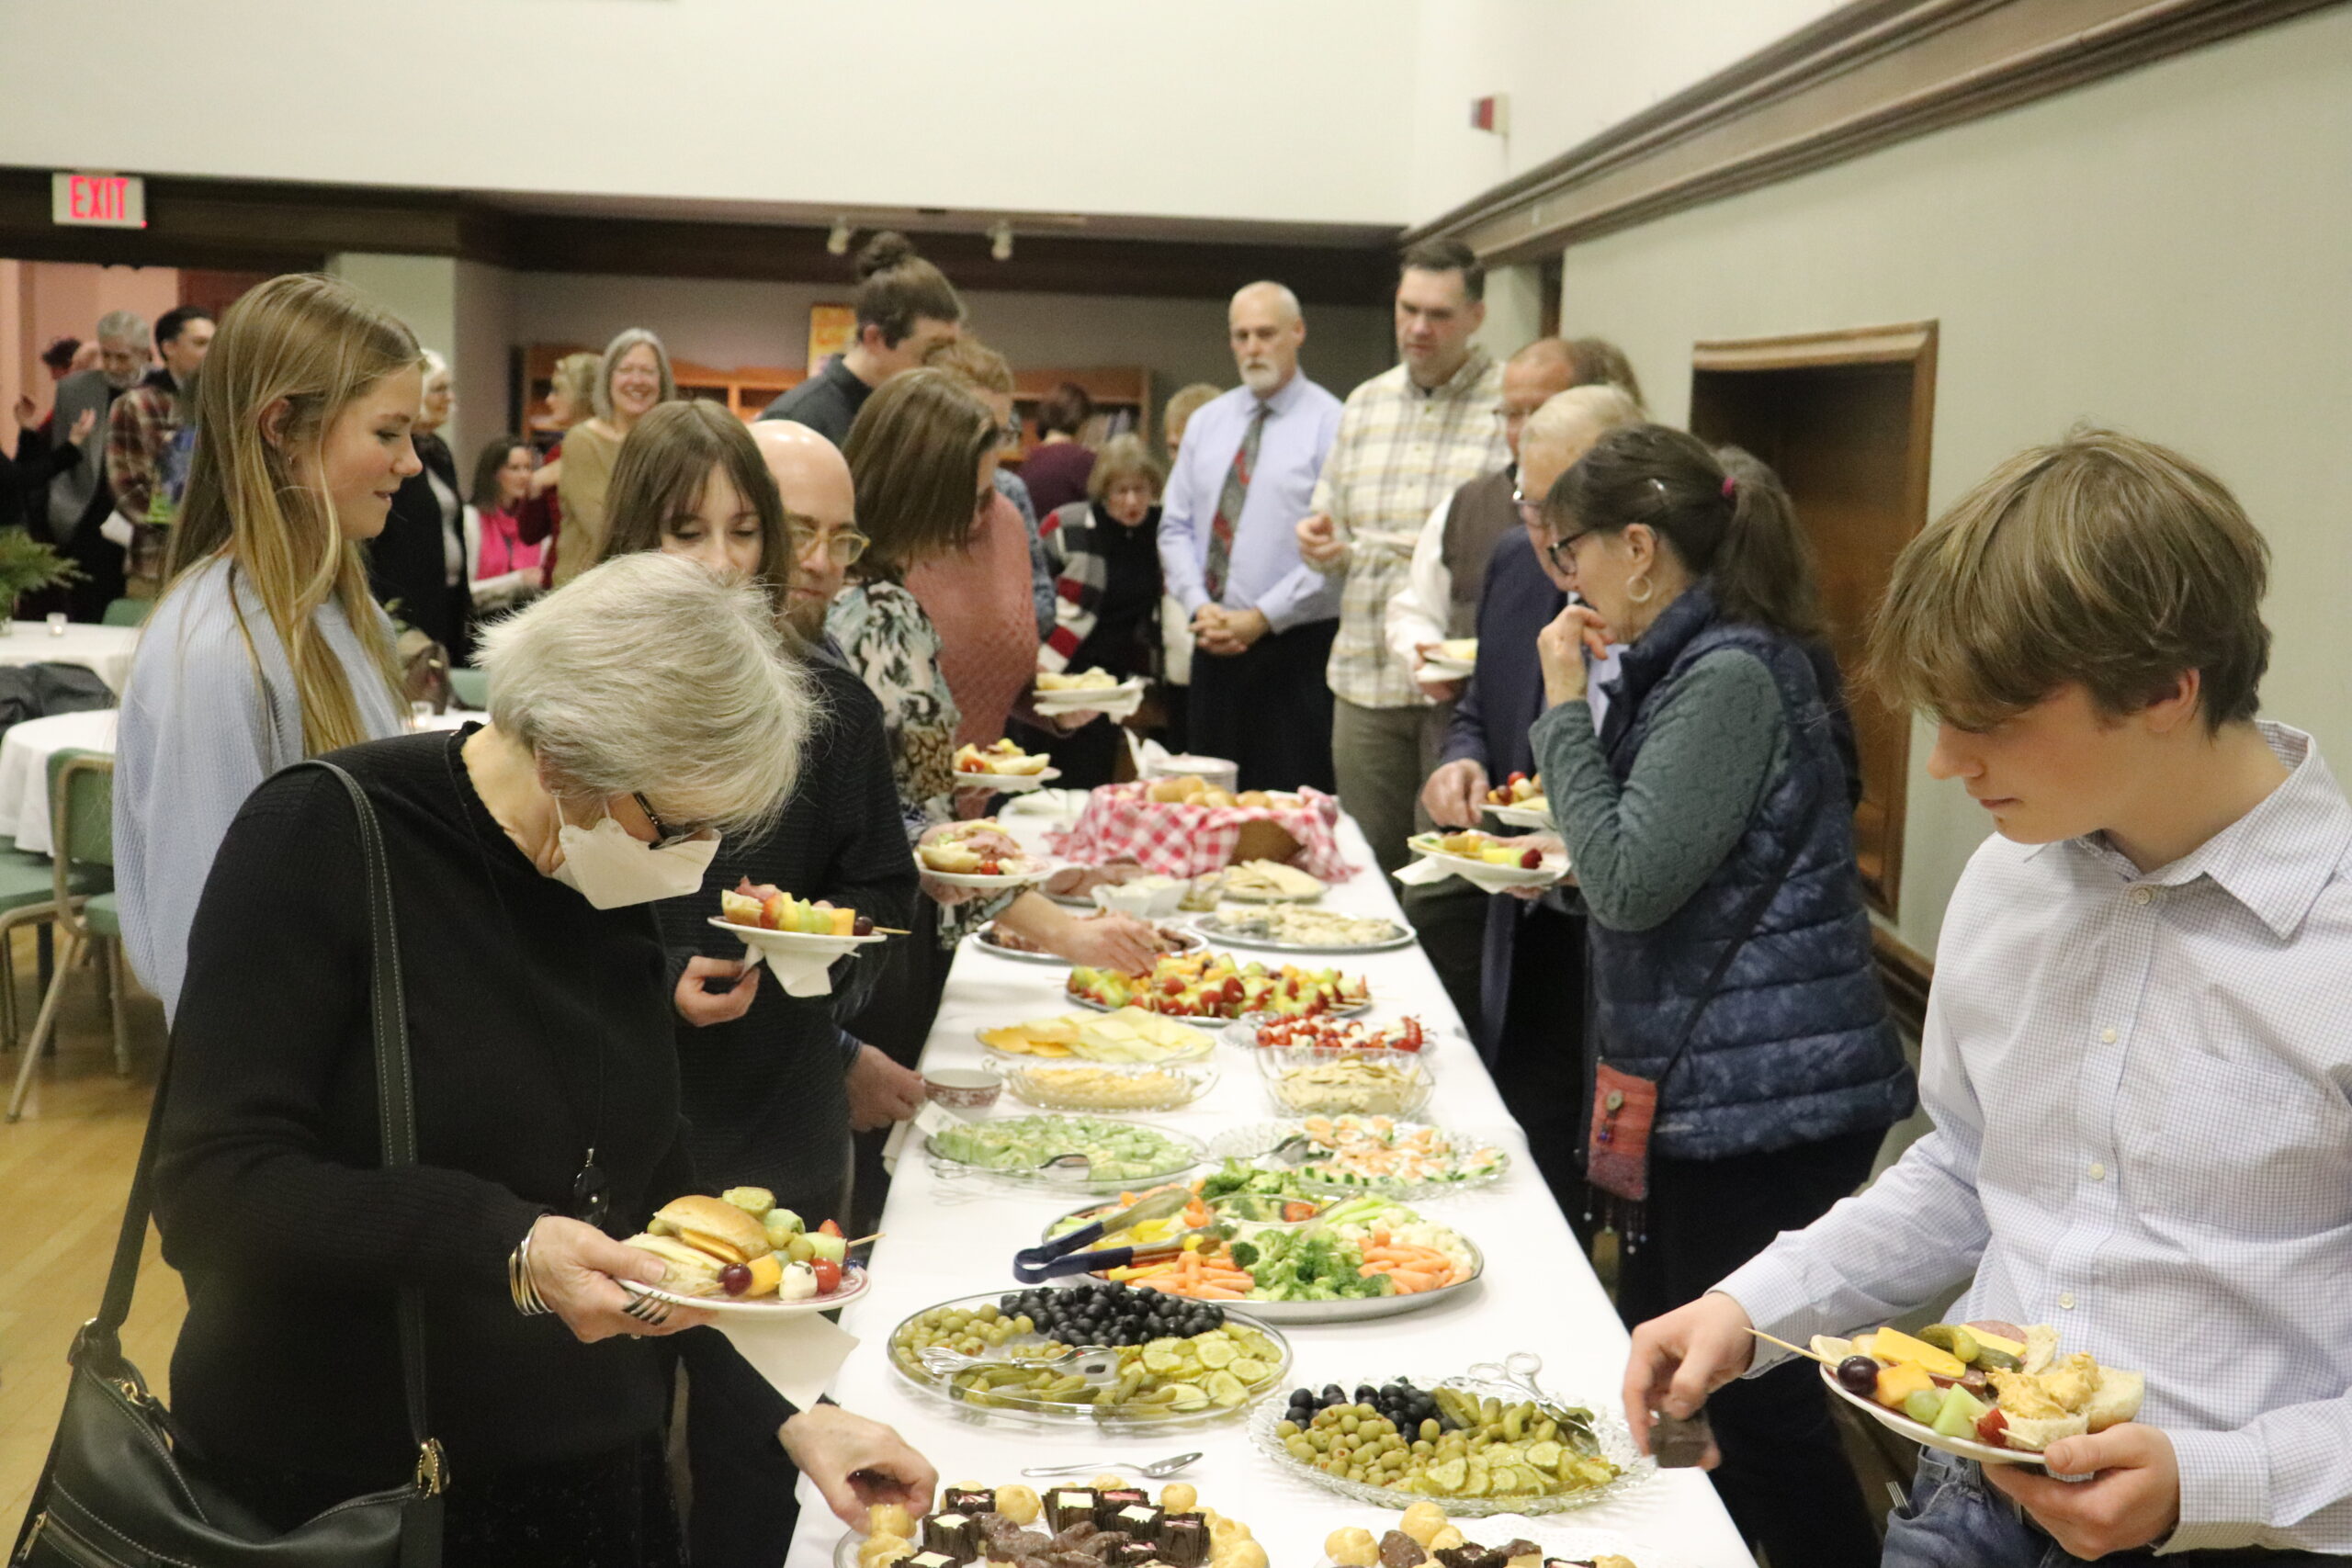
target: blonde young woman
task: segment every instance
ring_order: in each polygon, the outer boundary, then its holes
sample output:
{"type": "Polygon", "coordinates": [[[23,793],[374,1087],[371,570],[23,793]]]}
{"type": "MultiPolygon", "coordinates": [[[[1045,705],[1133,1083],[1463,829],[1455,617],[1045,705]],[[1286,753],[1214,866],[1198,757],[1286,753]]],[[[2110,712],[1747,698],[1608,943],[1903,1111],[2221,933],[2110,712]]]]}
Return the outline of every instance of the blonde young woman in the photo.
{"type": "Polygon", "coordinates": [[[678,392],[669,358],[659,338],[648,329],[629,328],[614,336],[604,354],[594,396],[595,415],[566,433],[556,489],[562,518],[549,584],[559,588],[602,558],[606,525],[606,493],[621,444],[639,420],[657,405],[675,400],[678,392]]]}
{"type": "Polygon", "coordinates": [[[174,1012],[185,969],[187,934],[217,848],[243,799],[272,773],[306,757],[405,729],[390,623],[370,596],[361,545],[382,531],[394,493],[421,468],[410,437],[422,400],[422,355],[405,325],[335,279],[287,275],[254,288],[226,313],[198,390],[196,452],[166,570],[166,586],[142,636],[120,704],[112,830],[126,937],[136,971],[174,1012]]]}

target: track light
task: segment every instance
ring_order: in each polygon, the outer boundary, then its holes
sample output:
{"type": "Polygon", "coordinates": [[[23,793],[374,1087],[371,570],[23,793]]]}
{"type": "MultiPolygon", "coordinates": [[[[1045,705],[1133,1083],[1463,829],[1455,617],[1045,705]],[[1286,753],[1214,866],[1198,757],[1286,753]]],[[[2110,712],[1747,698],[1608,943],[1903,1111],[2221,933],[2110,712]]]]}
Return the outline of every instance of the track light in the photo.
{"type": "Polygon", "coordinates": [[[826,245],[829,254],[838,256],[847,254],[853,236],[853,230],[845,218],[837,218],[829,233],[826,245]]]}
{"type": "Polygon", "coordinates": [[[989,230],[991,257],[1000,263],[1009,260],[1013,254],[1014,235],[1012,228],[1008,220],[1001,220],[989,230]]]}

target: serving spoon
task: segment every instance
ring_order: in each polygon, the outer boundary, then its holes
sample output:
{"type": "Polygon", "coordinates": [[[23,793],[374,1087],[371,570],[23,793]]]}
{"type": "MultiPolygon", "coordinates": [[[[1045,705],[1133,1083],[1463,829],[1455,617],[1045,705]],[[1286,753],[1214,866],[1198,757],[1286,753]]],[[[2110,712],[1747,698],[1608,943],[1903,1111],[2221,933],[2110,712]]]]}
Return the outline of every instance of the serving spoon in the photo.
{"type": "Polygon", "coordinates": [[[1029,1467],[1019,1472],[1025,1477],[1040,1478],[1085,1472],[1090,1474],[1114,1470],[1133,1471],[1144,1479],[1161,1480],[1180,1472],[1204,1457],[1200,1451],[1180,1454],[1139,1466],[1130,1461],[1114,1461],[1055,1467],[1029,1467]]]}

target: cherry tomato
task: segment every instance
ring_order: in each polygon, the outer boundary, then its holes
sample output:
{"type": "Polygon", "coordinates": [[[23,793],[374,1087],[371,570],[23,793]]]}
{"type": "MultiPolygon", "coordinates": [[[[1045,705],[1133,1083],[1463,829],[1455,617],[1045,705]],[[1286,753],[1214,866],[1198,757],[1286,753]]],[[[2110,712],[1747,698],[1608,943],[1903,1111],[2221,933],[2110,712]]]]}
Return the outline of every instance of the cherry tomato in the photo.
{"type": "Polygon", "coordinates": [[[842,1272],[841,1265],[832,1259],[812,1259],[810,1266],[814,1274],[819,1295],[831,1294],[838,1291],[842,1283],[842,1272]]]}

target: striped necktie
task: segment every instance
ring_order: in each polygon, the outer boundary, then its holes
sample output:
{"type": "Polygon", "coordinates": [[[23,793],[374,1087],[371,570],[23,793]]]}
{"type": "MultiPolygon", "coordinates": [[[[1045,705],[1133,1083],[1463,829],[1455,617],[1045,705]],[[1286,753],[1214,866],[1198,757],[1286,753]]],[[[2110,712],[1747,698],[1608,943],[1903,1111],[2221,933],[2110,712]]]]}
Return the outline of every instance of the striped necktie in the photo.
{"type": "Polygon", "coordinates": [[[1211,603],[1221,603],[1227,575],[1233,540],[1257,458],[1262,429],[1271,408],[1267,402],[1260,400],[1227,475],[1212,524],[1204,572],[1204,589],[1211,603]]]}

